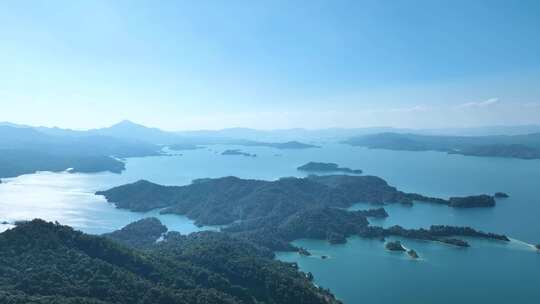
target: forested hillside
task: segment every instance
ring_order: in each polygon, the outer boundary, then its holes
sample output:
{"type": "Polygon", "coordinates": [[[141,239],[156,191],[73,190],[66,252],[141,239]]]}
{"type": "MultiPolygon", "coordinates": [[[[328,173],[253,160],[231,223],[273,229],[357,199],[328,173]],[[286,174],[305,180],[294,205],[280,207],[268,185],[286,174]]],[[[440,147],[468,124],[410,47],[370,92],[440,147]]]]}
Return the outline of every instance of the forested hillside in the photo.
{"type": "MultiPolygon", "coordinates": [[[[14,304],[31,303],[88,303],[101,304],[124,303],[166,304],[173,303],[198,304],[244,304],[269,303],[280,304],[297,303],[312,304],[339,303],[329,293],[314,286],[303,273],[299,272],[294,265],[275,261],[271,252],[241,240],[232,238],[222,233],[205,232],[184,236],[174,233],[167,234],[163,241],[143,250],[120,244],[105,237],[86,235],[69,227],[38,220],[34,220],[0,234],[0,303],[14,304]]],[[[143,221],[137,224],[147,227],[160,226],[159,222],[143,221]]]]}

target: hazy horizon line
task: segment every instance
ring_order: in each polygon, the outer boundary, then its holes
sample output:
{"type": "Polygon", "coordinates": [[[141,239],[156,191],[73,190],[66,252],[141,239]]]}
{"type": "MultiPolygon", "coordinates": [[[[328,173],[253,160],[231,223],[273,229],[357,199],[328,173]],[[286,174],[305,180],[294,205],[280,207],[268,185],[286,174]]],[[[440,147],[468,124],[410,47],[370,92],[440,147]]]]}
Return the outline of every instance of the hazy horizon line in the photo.
{"type": "Polygon", "coordinates": [[[141,122],[137,122],[129,119],[124,119],[117,122],[103,126],[98,126],[90,128],[74,128],[55,125],[34,125],[26,123],[16,122],[6,120],[0,121],[0,126],[28,127],[29,128],[41,128],[58,129],[81,132],[95,130],[104,129],[116,126],[123,123],[129,123],[151,129],[157,129],[166,132],[214,132],[232,130],[246,130],[270,132],[297,130],[310,131],[337,130],[350,130],[373,129],[384,129],[407,130],[417,131],[436,130],[448,130],[471,129],[496,128],[511,128],[540,127],[540,123],[536,124],[532,123],[526,124],[498,124],[476,125],[463,126],[429,127],[419,128],[421,127],[406,127],[383,125],[362,126],[354,127],[341,127],[337,126],[331,127],[314,128],[304,127],[276,128],[269,129],[244,126],[235,126],[219,128],[194,128],[176,129],[162,128],[158,126],[151,126],[141,122]]]}

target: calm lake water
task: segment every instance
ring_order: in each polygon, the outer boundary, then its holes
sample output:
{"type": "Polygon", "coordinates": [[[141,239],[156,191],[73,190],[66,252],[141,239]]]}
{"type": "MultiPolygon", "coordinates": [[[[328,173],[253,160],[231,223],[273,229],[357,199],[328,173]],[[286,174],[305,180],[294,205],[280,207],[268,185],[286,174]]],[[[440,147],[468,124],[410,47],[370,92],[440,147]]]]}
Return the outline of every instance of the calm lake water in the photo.
{"type": "MultiPolygon", "coordinates": [[[[529,244],[540,243],[540,161],[470,157],[433,152],[404,152],[366,149],[337,144],[325,144],[323,148],[302,150],[281,150],[259,147],[211,146],[205,149],[181,152],[182,156],[166,156],[128,159],[126,171],[120,175],[105,173],[96,174],[40,173],[2,180],[0,187],[0,221],[13,221],[39,217],[48,220],[55,220],[89,233],[102,233],[111,231],[143,217],[157,216],[172,230],[188,233],[200,230],[187,218],[175,215],[159,215],[157,211],[138,213],[117,209],[93,192],[141,179],[168,185],[185,185],[197,178],[233,175],[241,177],[272,180],[286,176],[304,176],[295,168],[309,161],[335,162],[343,166],[364,170],[365,174],[380,176],[401,190],[442,197],[488,193],[502,191],[510,194],[510,198],[498,201],[496,208],[459,210],[441,206],[417,203],[412,208],[399,205],[386,206],[390,218],[372,222],[377,225],[388,226],[398,224],[408,228],[427,227],[433,224],[465,225],[488,231],[507,234],[515,240],[508,244],[494,242],[471,240],[471,248],[463,249],[431,242],[401,240],[406,247],[414,248],[422,258],[415,262],[405,255],[386,251],[382,242],[352,237],[346,245],[331,245],[324,241],[299,240],[294,243],[313,252],[315,256],[305,257],[292,253],[278,253],[279,259],[298,263],[302,270],[315,274],[315,283],[331,289],[338,297],[348,303],[486,303],[536,303],[540,297],[540,256],[529,244]],[[254,158],[239,156],[221,156],[220,152],[234,147],[259,156],[254,158]],[[325,260],[320,259],[321,255],[330,256],[325,260]]],[[[368,209],[370,205],[358,204],[353,209],[368,209]]],[[[0,225],[0,230],[7,229],[10,225],[0,225]]]]}

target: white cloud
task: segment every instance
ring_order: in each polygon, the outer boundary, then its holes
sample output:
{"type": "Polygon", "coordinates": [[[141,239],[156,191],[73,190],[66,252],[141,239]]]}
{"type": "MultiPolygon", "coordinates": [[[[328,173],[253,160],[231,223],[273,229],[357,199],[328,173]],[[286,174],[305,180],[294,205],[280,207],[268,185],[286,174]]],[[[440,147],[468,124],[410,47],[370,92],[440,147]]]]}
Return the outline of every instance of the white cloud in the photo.
{"type": "Polygon", "coordinates": [[[499,103],[501,101],[497,98],[491,98],[486,100],[478,102],[470,102],[459,105],[457,108],[461,109],[468,108],[483,108],[492,106],[499,103]]]}

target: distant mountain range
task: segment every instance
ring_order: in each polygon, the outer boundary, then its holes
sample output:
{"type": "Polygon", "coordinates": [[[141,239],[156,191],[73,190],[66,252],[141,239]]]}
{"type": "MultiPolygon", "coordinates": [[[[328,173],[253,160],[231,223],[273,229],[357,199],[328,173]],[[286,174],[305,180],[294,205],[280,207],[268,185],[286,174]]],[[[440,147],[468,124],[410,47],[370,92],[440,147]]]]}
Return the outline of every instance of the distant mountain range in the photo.
{"type": "Polygon", "coordinates": [[[124,139],[92,134],[77,136],[60,136],[50,135],[33,128],[24,127],[0,126],[0,177],[12,177],[24,174],[33,173],[37,171],[63,171],[69,169],[73,172],[95,172],[108,171],[118,173],[124,169],[124,163],[117,158],[159,155],[162,147],[141,141],[124,139]]]}
{"type": "Polygon", "coordinates": [[[124,169],[124,164],[118,158],[160,155],[164,145],[173,148],[196,148],[204,145],[215,144],[237,145],[251,147],[266,147],[278,149],[304,149],[317,148],[320,143],[329,142],[344,142],[352,145],[397,150],[434,150],[467,155],[507,157],[529,159],[540,159],[540,126],[488,127],[463,129],[415,130],[387,128],[389,127],[353,129],[324,129],[320,130],[290,129],[267,131],[242,128],[235,128],[219,130],[174,132],[148,127],[125,120],[109,127],[89,130],[77,130],[20,125],[8,122],[0,123],[0,177],[8,177],[40,171],[61,171],[69,169],[73,172],[99,172],[103,171],[120,172],[124,169]],[[474,134],[510,134],[508,135],[472,136],[448,136],[455,133],[474,134]],[[527,134],[534,131],[539,133],[527,134]],[[431,134],[435,133],[447,136],[431,134]]]}
{"type": "Polygon", "coordinates": [[[135,123],[128,120],[124,120],[109,127],[86,130],[76,130],[53,127],[36,127],[6,122],[0,122],[0,126],[6,126],[20,128],[31,128],[45,134],[56,136],[80,136],[97,135],[144,141],[156,144],[198,143],[226,143],[232,140],[243,140],[272,142],[295,141],[340,141],[357,136],[382,133],[407,133],[423,135],[481,136],[506,135],[518,135],[536,133],[540,133],[540,125],[492,126],[457,128],[417,129],[386,127],[346,128],[306,129],[301,128],[266,130],[260,130],[248,128],[229,128],[218,130],[168,131],[150,127],[135,123]]]}
{"type": "Polygon", "coordinates": [[[125,120],[109,127],[96,129],[84,130],[85,131],[79,130],[63,129],[55,127],[51,128],[45,127],[35,127],[24,125],[19,125],[8,122],[0,123],[0,126],[4,126],[22,129],[32,129],[41,133],[52,136],[71,137],[96,136],[104,136],[137,141],[143,141],[156,144],[164,144],[175,143],[179,140],[179,136],[173,132],[162,131],[162,130],[155,128],[151,128],[125,120]]]}
{"type": "Polygon", "coordinates": [[[415,151],[438,151],[473,156],[504,157],[509,158],[532,159],[540,159],[540,133],[536,133],[521,135],[472,136],[443,136],[393,133],[382,133],[353,137],[343,142],[356,146],[362,146],[370,148],[381,149],[415,151]]]}
{"type": "Polygon", "coordinates": [[[47,151],[55,154],[76,155],[113,155],[117,157],[122,157],[145,156],[155,154],[158,149],[156,145],[147,143],[146,141],[134,139],[107,136],[92,132],[85,132],[77,133],[79,136],[70,136],[52,135],[54,132],[44,132],[38,128],[0,126],[0,149],[23,149],[47,151]]]}
{"type": "MultiPolygon", "coordinates": [[[[0,127],[11,128],[13,133],[35,131],[35,134],[39,134],[57,137],[64,137],[79,138],[92,136],[96,136],[120,139],[133,142],[133,141],[144,142],[157,145],[178,145],[182,144],[189,145],[222,144],[229,144],[247,146],[263,146],[272,147],[280,149],[294,149],[311,148],[316,146],[299,142],[293,139],[298,139],[304,137],[291,135],[297,131],[289,130],[265,131],[246,129],[228,129],[212,131],[190,131],[178,132],[166,131],[156,128],[147,127],[130,121],[125,120],[109,127],[97,129],[83,130],[85,131],[67,129],[40,127],[13,124],[8,122],[0,123],[0,127]],[[289,135],[281,136],[282,133],[289,135]]],[[[319,139],[314,133],[307,138],[313,139],[319,139]]],[[[317,132],[305,130],[302,132],[317,132]]]]}
{"type": "Polygon", "coordinates": [[[123,121],[110,127],[83,131],[55,128],[25,126],[11,123],[0,123],[0,177],[11,177],[41,171],[63,171],[68,169],[72,172],[97,172],[108,171],[118,173],[124,169],[124,163],[117,158],[153,156],[162,154],[162,146],[169,146],[173,148],[198,147],[197,145],[218,144],[227,144],[247,146],[260,146],[281,149],[301,149],[316,148],[317,146],[296,141],[278,142],[268,142],[225,137],[218,132],[213,136],[206,136],[182,135],[181,133],[164,131],[156,128],[150,128],[128,121],[123,121]]]}
{"type": "Polygon", "coordinates": [[[186,136],[223,137],[241,139],[278,141],[282,140],[321,141],[330,141],[334,140],[339,141],[356,136],[389,132],[392,133],[408,133],[428,135],[480,136],[503,135],[515,135],[535,133],[540,133],[540,125],[520,125],[516,126],[494,126],[459,128],[418,129],[386,127],[348,128],[307,129],[298,128],[292,129],[260,130],[245,128],[234,128],[219,130],[183,131],[176,133],[186,136]]]}

